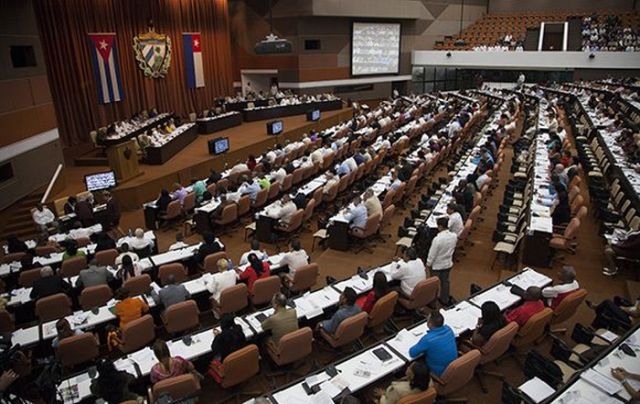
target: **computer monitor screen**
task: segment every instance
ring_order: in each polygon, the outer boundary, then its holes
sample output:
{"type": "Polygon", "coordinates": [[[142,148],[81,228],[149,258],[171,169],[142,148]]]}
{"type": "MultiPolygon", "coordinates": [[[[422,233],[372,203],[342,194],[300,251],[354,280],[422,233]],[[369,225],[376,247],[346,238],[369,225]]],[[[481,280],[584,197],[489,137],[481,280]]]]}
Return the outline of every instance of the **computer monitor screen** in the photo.
{"type": "Polygon", "coordinates": [[[321,110],[315,109],[307,112],[307,120],[310,121],[318,121],[320,118],[320,111],[321,110]]]}
{"type": "Polygon", "coordinates": [[[283,132],[283,122],[279,120],[275,120],[277,121],[272,121],[267,123],[267,133],[270,135],[275,135],[279,134],[283,132]]]}
{"type": "Polygon", "coordinates": [[[229,137],[221,137],[209,141],[208,144],[210,154],[218,155],[227,152],[229,149],[229,137]]]}
{"type": "Polygon", "coordinates": [[[116,176],[114,171],[106,171],[108,172],[103,172],[91,174],[85,176],[85,182],[87,191],[92,191],[90,192],[113,188],[117,185],[116,176]]]}

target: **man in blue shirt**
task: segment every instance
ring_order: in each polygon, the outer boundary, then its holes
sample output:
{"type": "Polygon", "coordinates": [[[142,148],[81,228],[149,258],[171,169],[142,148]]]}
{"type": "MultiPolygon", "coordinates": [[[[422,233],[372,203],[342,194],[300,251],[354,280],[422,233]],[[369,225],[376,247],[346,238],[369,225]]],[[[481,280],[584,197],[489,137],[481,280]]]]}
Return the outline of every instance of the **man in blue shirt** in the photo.
{"type": "Polygon", "coordinates": [[[344,215],[345,219],[349,221],[350,225],[350,229],[355,227],[363,229],[365,228],[367,220],[367,210],[365,205],[363,204],[360,196],[357,196],[353,201],[353,207],[349,208],[347,212],[344,215]]]}
{"type": "Polygon", "coordinates": [[[341,177],[350,173],[351,172],[351,168],[346,159],[340,164],[338,165],[336,171],[337,175],[341,177]]]}
{"type": "Polygon", "coordinates": [[[417,344],[410,348],[409,353],[413,359],[414,358],[423,354],[426,356],[426,363],[431,372],[440,377],[448,365],[457,358],[458,352],[454,333],[450,327],[444,324],[444,317],[438,312],[433,312],[429,317],[427,324],[429,329],[426,335],[421,338],[417,344]]]}
{"type": "Polygon", "coordinates": [[[359,306],[355,304],[357,297],[356,292],[350,287],[346,287],[340,297],[340,307],[329,320],[322,321],[318,325],[318,327],[329,333],[334,334],[341,322],[352,316],[358,314],[361,310],[359,306]]]}
{"type": "Polygon", "coordinates": [[[254,179],[250,179],[246,176],[242,176],[242,185],[238,188],[238,192],[242,195],[248,195],[253,203],[255,201],[258,193],[261,189],[260,184],[254,179]]]}

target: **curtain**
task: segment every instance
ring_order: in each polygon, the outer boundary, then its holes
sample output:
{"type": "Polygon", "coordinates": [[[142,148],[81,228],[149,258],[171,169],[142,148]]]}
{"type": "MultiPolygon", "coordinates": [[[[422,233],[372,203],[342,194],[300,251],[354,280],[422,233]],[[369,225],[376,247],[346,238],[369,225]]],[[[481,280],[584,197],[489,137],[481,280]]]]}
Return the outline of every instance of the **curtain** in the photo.
{"type": "Polygon", "coordinates": [[[63,145],[69,147],[90,141],[89,131],[118,120],[126,119],[139,110],[155,108],[160,112],[175,112],[184,118],[191,112],[198,112],[210,107],[216,97],[232,94],[233,86],[227,0],[34,0],[34,5],[61,138],[63,145]],[[124,99],[118,102],[100,104],[93,72],[88,33],[115,32],[124,99]],[[172,47],[171,64],[166,77],[157,79],[147,78],[138,66],[133,49],[133,37],[148,30],[151,19],[156,32],[170,36],[172,47]],[[182,32],[201,32],[205,87],[189,89],[186,82],[182,32]]]}

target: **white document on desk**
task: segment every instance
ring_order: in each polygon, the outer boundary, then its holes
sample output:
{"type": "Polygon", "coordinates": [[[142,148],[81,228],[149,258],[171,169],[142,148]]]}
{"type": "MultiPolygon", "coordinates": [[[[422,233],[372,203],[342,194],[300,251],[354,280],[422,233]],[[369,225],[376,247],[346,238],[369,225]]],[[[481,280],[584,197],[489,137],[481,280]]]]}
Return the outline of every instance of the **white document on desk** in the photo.
{"type": "Polygon", "coordinates": [[[519,390],[526,394],[530,398],[536,403],[539,403],[543,401],[553,394],[555,390],[543,381],[537,377],[534,377],[523,384],[519,386],[519,390]]]}
{"type": "Polygon", "coordinates": [[[587,369],[581,374],[580,378],[586,381],[594,386],[610,395],[613,395],[620,391],[622,388],[621,384],[611,377],[602,374],[592,369],[587,369]]]}
{"type": "Polygon", "coordinates": [[[552,233],[553,229],[552,217],[540,217],[532,216],[530,221],[529,228],[532,231],[537,231],[541,232],[552,233]]]}

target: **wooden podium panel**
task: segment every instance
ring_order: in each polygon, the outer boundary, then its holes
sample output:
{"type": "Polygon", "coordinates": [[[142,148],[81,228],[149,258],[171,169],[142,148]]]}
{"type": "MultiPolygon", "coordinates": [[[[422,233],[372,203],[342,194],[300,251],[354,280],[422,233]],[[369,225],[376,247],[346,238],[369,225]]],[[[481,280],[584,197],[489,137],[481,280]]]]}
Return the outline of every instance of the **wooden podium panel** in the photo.
{"type": "Polygon", "coordinates": [[[125,181],[140,174],[137,151],[135,141],[131,139],[132,140],[110,146],[107,149],[107,155],[110,167],[116,174],[118,181],[125,181]]]}

